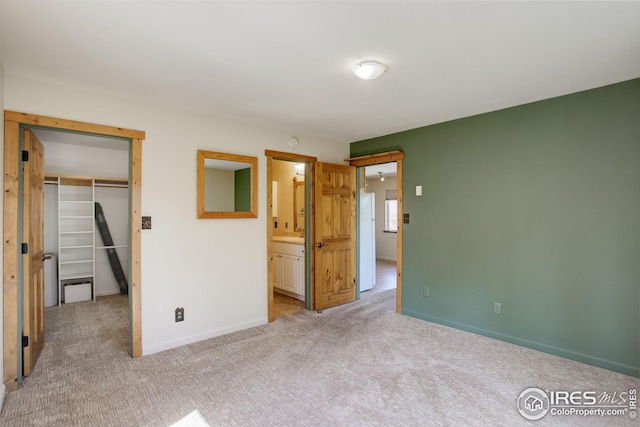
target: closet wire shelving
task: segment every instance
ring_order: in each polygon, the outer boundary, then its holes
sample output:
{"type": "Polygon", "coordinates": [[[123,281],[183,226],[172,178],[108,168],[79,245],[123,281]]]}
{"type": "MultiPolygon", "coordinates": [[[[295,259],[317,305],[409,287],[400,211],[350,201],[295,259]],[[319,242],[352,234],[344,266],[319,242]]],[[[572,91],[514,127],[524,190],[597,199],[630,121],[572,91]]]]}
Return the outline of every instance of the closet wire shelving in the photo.
{"type": "Polygon", "coordinates": [[[127,248],[129,245],[96,246],[95,203],[95,186],[125,188],[129,187],[127,179],[62,176],[48,176],[44,179],[48,183],[57,184],[58,190],[58,306],[62,304],[65,286],[76,283],[90,283],[91,295],[89,299],[95,301],[96,296],[95,277],[95,249],[127,248]]]}

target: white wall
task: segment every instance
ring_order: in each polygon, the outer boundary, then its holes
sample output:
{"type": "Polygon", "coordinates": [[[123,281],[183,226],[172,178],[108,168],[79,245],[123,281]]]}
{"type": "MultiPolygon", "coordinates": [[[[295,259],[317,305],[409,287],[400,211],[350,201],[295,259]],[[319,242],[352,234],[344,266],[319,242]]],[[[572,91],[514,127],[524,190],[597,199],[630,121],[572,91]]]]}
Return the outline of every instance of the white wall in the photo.
{"type": "Polygon", "coordinates": [[[55,262],[57,264],[58,246],[58,200],[57,185],[46,184],[44,188],[44,214],[43,218],[44,226],[44,253],[55,253],[57,258],[53,259],[45,260],[44,281],[45,307],[57,305],[58,297],[58,285],[55,262]]]}
{"type": "Polygon", "coordinates": [[[376,258],[379,259],[397,261],[397,233],[384,232],[385,218],[385,190],[397,189],[397,182],[396,177],[386,177],[384,182],[377,178],[370,178],[366,180],[367,184],[366,191],[375,193],[376,227],[376,258]]]}
{"type": "MultiPolygon", "coordinates": [[[[5,74],[5,108],[12,110],[146,131],[142,161],[142,215],[151,215],[153,229],[142,231],[142,335],[143,353],[147,354],[222,334],[265,323],[267,318],[266,247],[266,178],[264,150],[292,151],[286,142],[295,132],[264,127],[152,105],[113,94],[100,92],[59,82],[35,78],[8,70],[5,74]],[[196,149],[256,156],[258,160],[259,207],[257,219],[196,219],[196,149]],[[185,322],[174,323],[175,307],[185,307],[185,322]]],[[[349,155],[349,144],[296,134],[301,144],[294,152],[317,157],[321,161],[340,163],[349,155]]]]}
{"type": "MultiPolygon", "coordinates": [[[[101,204],[114,245],[119,246],[124,245],[128,245],[129,221],[128,189],[124,188],[102,187],[95,187],[95,200],[101,204]]],[[[106,249],[96,249],[95,254],[95,284],[97,296],[116,294],[121,291],[112,270],[109,262],[106,249]]],[[[116,249],[125,277],[129,284],[129,276],[128,267],[129,261],[128,248],[119,248],[116,249]]],[[[96,247],[104,246],[100,233],[96,231],[96,247]]]]}

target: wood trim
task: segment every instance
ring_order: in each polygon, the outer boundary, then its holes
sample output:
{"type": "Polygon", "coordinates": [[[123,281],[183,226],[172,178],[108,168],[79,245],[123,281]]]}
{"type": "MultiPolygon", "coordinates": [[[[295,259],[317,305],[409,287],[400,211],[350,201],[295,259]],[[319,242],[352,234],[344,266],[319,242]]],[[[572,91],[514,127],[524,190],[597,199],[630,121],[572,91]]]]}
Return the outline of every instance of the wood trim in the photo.
{"type": "Polygon", "coordinates": [[[397,275],[396,298],[396,313],[402,313],[402,274],[403,258],[402,254],[403,242],[403,160],[397,160],[397,181],[396,183],[397,193],[396,197],[397,201],[398,221],[397,219],[398,228],[396,237],[397,241],[397,250],[396,263],[397,275]]]}
{"type": "Polygon", "coordinates": [[[5,121],[16,122],[22,124],[28,124],[38,126],[83,132],[102,135],[106,135],[132,139],[145,140],[145,132],[141,131],[95,124],[63,119],[54,118],[6,110],[4,116],[5,121]]]}
{"type": "Polygon", "coordinates": [[[130,349],[132,358],[142,357],[141,305],[141,209],[141,172],[142,150],[142,140],[138,139],[131,139],[131,167],[130,172],[131,176],[130,195],[131,199],[130,204],[130,223],[131,231],[130,242],[131,262],[129,300],[130,308],[130,334],[131,338],[130,349]]]}
{"type": "Polygon", "coordinates": [[[391,152],[380,153],[356,157],[345,159],[351,166],[355,166],[357,167],[369,165],[387,163],[404,160],[404,153],[401,151],[389,151],[391,152]]]}
{"type": "Polygon", "coordinates": [[[265,156],[273,158],[280,160],[294,161],[305,162],[317,162],[317,157],[303,155],[292,153],[284,152],[269,150],[265,150],[265,156]]]}
{"type": "Polygon", "coordinates": [[[18,383],[18,295],[17,291],[18,276],[18,170],[20,165],[18,153],[19,149],[19,122],[5,122],[4,127],[4,206],[3,229],[4,234],[3,253],[4,268],[3,273],[3,327],[4,331],[3,342],[3,380],[7,391],[13,391],[17,389],[18,383]]]}
{"type": "Polygon", "coordinates": [[[272,246],[273,230],[271,225],[273,221],[272,215],[273,211],[273,193],[272,189],[273,173],[273,164],[272,166],[273,157],[267,155],[266,160],[267,200],[266,207],[267,247],[267,298],[268,322],[270,323],[275,320],[273,293],[273,251],[272,246]]]}
{"type": "Polygon", "coordinates": [[[317,161],[309,162],[309,173],[306,175],[309,180],[309,186],[307,187],[309,192],[308,196],[310,201],[309,217],[308,221],[305,216],[305,227],[308,223],[309,227],[305,232],[309,243],[311,247],[307,248],[309,263],[309,273],[310,283],[309,290],[310,310],[316,310],[315,289],[315,258],[313,254],[312,248],[314,244],[315,234],[315,223],[316,207],[315,203],[316,179],[315,180],[316,173],[317,161]]]}
{"type": "Polygon", "coordinates": [[[138,357],[142,355],[141,318],[140,266],[141,190],[141,142],[145,136],[144,131],[139,131],[15,112],[5,110],[4,165],[4,208],[3,229],[4,233],[3,254],[3,373],[3,381],[8,391],[17,390],[18,364],[18,320],[17,316],[18,286],[18,233],[19,229],[18,212],[18,173],[20,165],[19,155],[20,145],[20,125],[28,125],[125,138],[130,138],[132,142],[131,169],[132,186],[131,225],[132,234],[131,261],[132,270],[130,299],[131,319],[131,357],[138,357]]]}
{"type": "MultiPolygon", "coordinates": [[[[305,195],[304,188],[306,184],[305,181],[298,181],[297,177],[293,176],[293,224],[295,232],[300,232],[304,230],[304,226],[301,227],[298,217],[298,213],[300,210],[299,199],[297,204],[297,197],[298,187],[303,186],[303,195],[305,195]]],[[[302,205],[302,209],[305,209],[305,201],[303,198],[302,205]]],[[[307,218],[303,217],[303,220],[307,218]]]]}
{"type": "Polygon", "coordinates": [[[391,151],[389,152],[369,155],[347,159],[351,165],[359,167],[384,163],[397,162],[397,182],[396,186],[397,190],[398,216],[397,245],[397,255],[396,260],[397,276],[396,299],[396,312],[401,314],[402,308],[402,259],[403,231],[403,198],[402,194],[403,184],[403,165],[404,153],[400,151],[391,151]]]}

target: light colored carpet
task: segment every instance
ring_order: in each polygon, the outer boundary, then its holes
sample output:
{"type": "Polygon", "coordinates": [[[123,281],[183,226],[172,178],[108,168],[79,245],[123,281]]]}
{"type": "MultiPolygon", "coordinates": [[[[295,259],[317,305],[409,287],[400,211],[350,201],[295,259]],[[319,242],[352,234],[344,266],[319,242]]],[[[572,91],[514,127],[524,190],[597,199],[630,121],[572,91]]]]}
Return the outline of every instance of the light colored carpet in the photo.
{"type": "MultiPolygon", "coordinates": [[[[319,313],[308,311],[278,318],[274,323],[132,360],[122,351],[126,346],[126,300],[119,296],[104,298],[97,303],[88,302],[47,309],[47,343],[32,376],[26,379],[22,388],[7,395],[0,420],[2,426],[170,426],[197,410],[210,426],[355,426],[359,425],[402,426],[450,425],[497,426],[532,425],[518,414],[515,403],[520,392],[531,386],[556,390],[593,390],[619,392],[638,386],[638,379],[487,338],[393,313],[395,290],[384,292],[363,294],[362,300],[319,313]]],[[[637,425],[628,418],[547,417],[533,425],[637,425]]]]}

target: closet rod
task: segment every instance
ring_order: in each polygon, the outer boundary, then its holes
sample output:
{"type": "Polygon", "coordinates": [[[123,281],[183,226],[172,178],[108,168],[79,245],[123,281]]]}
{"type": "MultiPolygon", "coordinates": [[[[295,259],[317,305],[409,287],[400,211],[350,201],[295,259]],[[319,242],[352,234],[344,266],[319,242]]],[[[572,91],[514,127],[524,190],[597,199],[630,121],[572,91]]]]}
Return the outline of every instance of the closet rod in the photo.
{"type": "MultiPolygon", "coordinates": [[[[97,187],[105,187],[124,188],[129,188],[129,186],[125,184],[103,184],[95,183],[94,186],[97,187]]],[[[44,184],[53,185],[58,185],[58,181],[45,181],[44,184]]]]}
{"type": "Polygon", "coordinates": [[[124,188],[128,188],[128,185],[124,184],[109,184],[95,183],[94,186],[97,187],[107,187],[124,188]]]}

